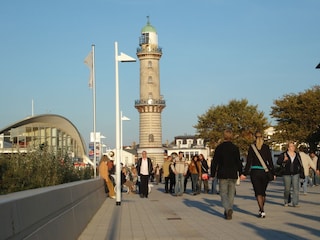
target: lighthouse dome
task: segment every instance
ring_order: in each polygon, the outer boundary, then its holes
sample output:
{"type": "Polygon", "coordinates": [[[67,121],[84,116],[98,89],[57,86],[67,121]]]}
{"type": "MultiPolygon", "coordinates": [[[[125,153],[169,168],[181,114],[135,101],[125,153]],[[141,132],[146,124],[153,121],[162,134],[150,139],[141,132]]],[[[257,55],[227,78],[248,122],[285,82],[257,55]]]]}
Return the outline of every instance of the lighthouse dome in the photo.
{"type": "Polygon", "coordinates": [[[153,27],[150,23],[149,18],[148,21],[146,25],[142,28],[141,33],[143,33],[150,32],[148,33],[152,32],[156,33],[156,31],[155,27],[153,27]]]}

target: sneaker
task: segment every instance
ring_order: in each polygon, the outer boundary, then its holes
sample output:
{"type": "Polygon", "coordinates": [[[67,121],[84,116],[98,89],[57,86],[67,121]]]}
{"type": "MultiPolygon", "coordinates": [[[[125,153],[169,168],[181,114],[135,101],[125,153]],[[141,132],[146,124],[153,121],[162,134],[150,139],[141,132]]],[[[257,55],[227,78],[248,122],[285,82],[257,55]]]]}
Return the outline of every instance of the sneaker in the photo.
{"type": "Polygon", "coordinates": [[[261,218],[265,218],[266,216],[265,212],[260,212],[259,210],[259,217],[261,218]]]}
{"type": "Polygon", "coordinates": [[[288,203],[286,203],[285,202],[284,207],[288,207],[288,203]]]}

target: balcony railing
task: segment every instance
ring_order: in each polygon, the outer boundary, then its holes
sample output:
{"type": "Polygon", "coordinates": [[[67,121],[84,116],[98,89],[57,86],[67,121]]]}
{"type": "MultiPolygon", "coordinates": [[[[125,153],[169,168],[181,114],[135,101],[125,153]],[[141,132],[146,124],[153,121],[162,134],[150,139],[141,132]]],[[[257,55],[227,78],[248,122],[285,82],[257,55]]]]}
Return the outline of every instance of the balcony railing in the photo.
{"type": "Polygon", "coordinates": [[[137,54],[142,53],[157,53],[162,54],[162,48],[160,47],[152,47],[148,48],[147,46],[147,48],[143,48],[143,49],[139,47],[138,49],[137,47],[137,54]]]}
{"type": "Polygon", "coordinates": [[[139,100],[135,100],[135,106],[138,107],[136,106],[152,105],[158,105],[165,106],[166,104],[165,105],[165,100],[163,100],[157,99],[159,100],[153,99],[149,99],[147,100],[141,99],[139,100]]]}

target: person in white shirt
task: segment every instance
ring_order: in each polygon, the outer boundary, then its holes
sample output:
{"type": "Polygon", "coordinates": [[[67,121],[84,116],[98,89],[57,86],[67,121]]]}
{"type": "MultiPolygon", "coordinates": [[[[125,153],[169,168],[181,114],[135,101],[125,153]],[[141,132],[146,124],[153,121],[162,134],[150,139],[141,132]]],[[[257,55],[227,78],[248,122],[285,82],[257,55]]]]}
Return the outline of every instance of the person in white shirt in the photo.
{"type": "Polygon", "coordinates": [[[148,198],[148,192],[149,176],[151,175],[153,168],[151,159],[147,157],[147,153],[146,151],[142,151],[142,157],[138,159],[137,168],[138,175],[140,176],[140,184],[139,189],[140,197],[143,198],[148,198]]]}
{"type": "Polygon", "coordinates": [[[175,196],[182,196],[184,192],[184,179],[187,173],[188,167],[188,165],[184,157],[183,151],[182,153],[180,150],[178,157],[175,158],[174,163],[176,164],[172,165],[171,166],[173,173],[174,171],[175,177],[175,196]]]}
{"type": "Polygon", "coordinates": [[[312,178],[310,178],[309,172],[310,170],[316,172],[316,167],[309,155],[307,153],[307,149],[305,146],[301,145],[299,148],[299,152],[304,170],[305,178],[303,181],[303,185],[302,186],[303,190],[303,194],[305,195],[307,194],[307,190],[308,182],[310,182],[310,186],[312,186],[312,178]]]}

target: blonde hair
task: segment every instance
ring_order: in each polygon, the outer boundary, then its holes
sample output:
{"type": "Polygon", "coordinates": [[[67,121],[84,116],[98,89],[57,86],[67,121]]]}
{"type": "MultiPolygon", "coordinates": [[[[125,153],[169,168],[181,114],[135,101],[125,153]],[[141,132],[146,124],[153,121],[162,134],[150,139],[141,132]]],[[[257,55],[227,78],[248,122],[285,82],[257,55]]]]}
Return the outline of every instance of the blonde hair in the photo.
{"type": "Polygon", "coordinates": [[[288,149],[290,144],[293,144],[295,147],[296,149],[296,144],[293,140],[289,140],[288,142],[287,140],[287,149],[288,149]]]}
{"type": "Polygon", "coordinates": [[[256,141],[256,145],[259,151],[260,150],[261,150],[262,147],[264,142],[263,136],[262,132],[258,131],[255,132],[256,141]],[[257,134],[262,135],[258,137],[257,138],[257,134]]]}

